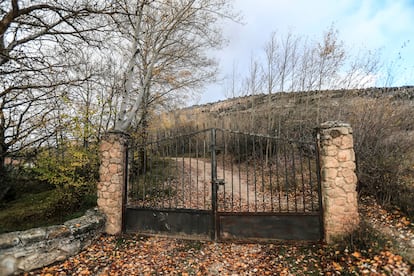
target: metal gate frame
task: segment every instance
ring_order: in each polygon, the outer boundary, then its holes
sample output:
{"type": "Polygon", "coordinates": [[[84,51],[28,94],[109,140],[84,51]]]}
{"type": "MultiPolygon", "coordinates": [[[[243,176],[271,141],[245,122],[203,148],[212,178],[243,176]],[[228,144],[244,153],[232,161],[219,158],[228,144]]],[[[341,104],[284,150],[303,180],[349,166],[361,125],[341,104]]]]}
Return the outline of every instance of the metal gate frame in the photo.
{"type": "MultiPolygon", "coordinates": [[[[171,197],[169,206],[161,205],[145,206],[146,197],[144,192],[141,206],[137,206],[126,200],[124,205],[123,228],[124,232],[138,232],[142,234],[150,234],[199,239],[222,240],[323,240],[323,218],[318,141],[308,142],[288,140],[262,135],[252,134],[222,129],[211,128],[184,135],[172,137],[165,137],[146,144],[143,148],[156,146],[169,141],[178,141],[191,138],[201,134],[209,137],[209,156],[211,167],[211,178],[209,182],[211,186],[211,206],[203,209],[181,207],[177,206],[171,208],[171,197]],[[290,176],[295,183],[297,178],[301,178],[303,197],[303,210],[299,211],[295,190],[295,210],[289,210],[289,198],[286,200],[287,210],[281,211],[281,200],[280,189],[278,201],[279,211],[273,211],[273,197],[271,211],[265,209],[264,204],[262,212],[257,210],[256,173],[254,169],[254,187],[256,210],[249,210],[249,202],[246,210],[238,210],[233,210],[233,194],[231,194],[231,210],[226,210],[226,194],[225,187],[226,181],[218,176],[218,152],[224,151],[223,155],[223,167],[225,163],[224,159],[228,150],[225,140],[225,133],[236,136],[240,135],[253,140],[252,146],[255,151],[255,139],[282,141],[287,143],[292,147],[291,160],[293,168],[290,176]],[[298,165],[302,166],[303,155],[307,155],[309,163],[309,171],[307,177],[314,175],[314,179],[309,179],[311,189],[316,188],[317,194],[311,199],[311,210],[306,210],[305,201],[305,188],[303,168],[300,169],[302,174],[295,176],[295,155],[300,155],[300,161],[298,165]],[[304,145],[309,146],[304,149],[311,152],[304,153],[300,147],[304,145]],[[310,158],[313,157],[314,167],[311,172],[310,158]],[[218,142],[217,132],[222,133],[221,141],[218,142]],[[313,183],[317,186],[312,187],[313,183]]],[[[186,150],[179,152],[175,149],[176,161],[180,159],[178,155],[182,154],[182,173],[184,176],[184,161],[186,150]]],[[[125,186],[125,196],[128,197],[130,177],[126,177],[125,186]]],[[[284,152],[284,173],[288,173],[286,161],[288,153],[284,152]]],[[[286,176],[286,196],[289,197],[289,184],[286,176]]],[[[145,163],[146,154],[144,154],[143,166],[145,170],[150,160],[145,163]]],[[[168,149],[168,154],[161,154],[165,159],[170,153],[168,149]]],[[[195,159],[199,158],[199,152],[195,152],[195,159]]],[[[204,144],[204,154],[203,158],[207,158],[204,144]]],[[[171,179],[164,180],[171,184],[171,179]]],[[[184,189],[183,191],[183,201],[185,201],[184,189]]],[[[262,179],[264,169],[262,163],[262,179]]],[[[232,183],[234,175],[230,175],[232,183]]],[[[190,183],[191,181],[191,166],[190,168],[190,183]]],[[[266,197],[263,195],[263,205],[266,197]]],[[[270,179],[273,174],[270,170],[270,179]]],[[[239,181],[240,179],[240,166],[239,168],[239,181]]],[[[294,183],[296,190],[298,184],[294,183]]],[[[132,168],[127,168],[128,173],[132,168]]],[[[246,157],[248,150],[246,145],[246,157]]],[[[191,152],[191,141],[189,146],[191,152]]],[[[190,153],[190,164],[192,158],[190,153]]],[[[264,185],[262,181],[262,189],[264,185]]]]}

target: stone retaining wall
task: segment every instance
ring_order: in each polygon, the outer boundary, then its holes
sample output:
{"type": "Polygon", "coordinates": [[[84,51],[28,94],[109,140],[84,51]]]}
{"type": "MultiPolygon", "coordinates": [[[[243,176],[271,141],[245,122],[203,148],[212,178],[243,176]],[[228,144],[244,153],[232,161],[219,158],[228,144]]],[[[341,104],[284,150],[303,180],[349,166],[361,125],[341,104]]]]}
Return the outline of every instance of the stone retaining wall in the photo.
{"type": "Polygon", "coordinates": [[[50,226],[48,227],[35,228],[25,231],[12,232],[0,235],[0,275],[9,275],[21,272],[28,271],[45,266],[58,261],[62,261],[71,256],[76,254],[91,243],[102,231],[105,223],[104,216],[96,210],[92,209],[87,211],[84,216],[68,221],[61,225],[50,226]]]}

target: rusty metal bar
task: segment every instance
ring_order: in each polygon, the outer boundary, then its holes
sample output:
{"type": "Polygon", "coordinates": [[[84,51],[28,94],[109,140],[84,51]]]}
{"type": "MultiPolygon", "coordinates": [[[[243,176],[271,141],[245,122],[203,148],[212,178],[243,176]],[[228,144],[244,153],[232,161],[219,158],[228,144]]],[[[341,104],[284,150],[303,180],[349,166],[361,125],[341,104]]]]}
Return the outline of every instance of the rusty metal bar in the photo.
{"type": "Polygon", "coordinates": [[[216,183],[217,179],[217,175],[216,144],[216,129],[213,128],[211,131],[211,144],[210,148],[211,152],[211,187],[212,194],[211,198],[212,212],[212,224],[214,228],[213,231],[211,231],[213,240],[216,240],[218,236],[217,235],[218,224],[217,209],[218,208],[217,203],[217,194],[218,184],[216,183]]]}
{"type": "Polygon", "coordinates": [[[196,150],[195,154],[196,158],[196,205],[194,206],[199,206],[199,139],[196,139],[196,150]]]}
{"type": "Polygon", "coordinates": [[[185,154],[185,141],[183,138],[181,145],[181,154],[182,172],[182,179],[181,183],[182,193],[182,202],[181,206],[184,207],[185,201],[185,166],[184,160],[185,154]]]}
{"type": "MultiPolygon", "coordinates": [[[[178,142],[179,141],[175,140],[175,164],[176,172],[178,172],[179,171],[178,166],[179,162],[178,161],[178,142]]],[[[178,195],[176,195],[175,198],[175,208],[179,207],[178,206],[178,195]]],[[[179,183],[177,180],[175,183],[175,190],[177,194],[178,192],[178,187],[179,183]]]]}
{"type": "MultiPolygon", "coordinates": [[[[234,154],[231,154],[231,189],[231,211],[234,211],[234,154]]],[[[234,135],[232,136],[231,132],[229,135],[230,138],[229,139],[232,145],[234,146],[234,135]]]]}
{"type": "Polygon", "coordinates": [[[322,201],[321,184],[321,177],[320,156],[320,135],[318,130],[316,130],[317,134],[316,135],[315,150],[316,148],[316,173],[317,177],[318,197],[318,211],[320,218],[320,234],[322,240],[324,237],[324,230],[323,226],[324,216],[322,201]]]}
{"type": "Polygon", "coordinates": [[[281,198],[281,186],[280,182],[279,165],[279,146],[277,143],[275,146],[275,156],[276,172],[276,182],[278,194],[278,211],[281,212],[281,203],[282,205],[281,198]]]}
{"type": "MultiPolygon", "coordinates": [[[[226,173],[225,169],[226,167],[225,162],[226,150],[227,142],[226,144],[225,132],[223,131],[221,131],[222,135],[222,153],[221,151],[222,159],[222,168],[223,180],[226,179],[226,173]]],[[[223,207],[227,206],[225,205],[227,200],[226,199],[226,185],[223,185],[223,196],[224,202],[223,207]]],[[[223,122],[224,124],[224,121],[223,122]]]]}
{"type": "Polygon", "coordinates": [[[314,205],[314,197],[313,192],[314,186],[313,188],[312,173],[311,160],[312,159],[308,158],[308,167],[309,181],[309,185],[311,201],[311,211],[313,211],[315,210],[314,205]]]}
{"type": "MultiPolygon", "coordinates": [[[[166,182],[169,181],[163,178],[165,177],[161,176],[161,179],[160,179],[162,183],[162,190],[160,195],[162,203],[162,208],[165,208],[165,204],[166,198],[165,199],[166,186],[166,182]]],[[[165,148],[163,145],[160,150],[160,162],[162,163],[163,171],[167,171],[166,160],[164,157],[165,155],[165,148]]]]}
{"type": "Polygon", "coordinates": [[[292,156],[291,155],[292,161],[292,177],[294,193],[294,202],[295,212],[299,211],[298,210],[297,197],[297,187],[296,172],[295,155],[294,143],[290,143],[291,152],[292,156]]]}
{"type": "Polygon", "coordinates": [[[143,149],[143,172],[144,176],[143,180],[142,197],[142,205],[144,208],[145,200],[146,187],[147,171],[147,150],[145,146],[143,149]]]}
{"type": "Polygon", "coordinates": [[[191,207],[192,197],[192,193],[191,189],[192,183],[192,155],[191,142],[191,138],[189,135],[188,140],[188,147],[189,165],[189,187],[190,191],[188,192],[189,196],[189,204],[191,207]]]}
{"type": "Polygon", "coordinates": [[[254,192],[254,209],[256,213],[257,211],[257,172],[256,163],[257,157],[256,155],[255,136],[252,137],[253,155],[253,170],[254,192]]]}
{"type": "MultiPolygon", "coordinates": [[[[203,195],[204,199],[203,200],[203,206],[205,210],[206,208],[206,187],[207,189],[206,180],[206,163],[207,162],[203,161],[203,195]]],[[[206,151],[207,143],[207,142],[205,138],[204,137],[203,144],[203,160],[206,160],[206,156],[207,150],[206,151]]]]}
{"type": "Polygon", "coordinates": [[[272,166],[270,156],[272,155],[273,151],[273,144],[269,138],[265,138],[268,140],[266,140],[267,154],[266,159],[267,157],[267,163],[269,170],[269,176],[270,200],[271,204],[270,209],[272,213],[274,210],[273,188],[273,182],[272,175],[273,171],[272,170],[272,166]],[[269,148],[270,145],[270,150],[269,148]]]}
{"type": "Polygon", "coordinates": [[[289,188],[288,171],[288,167],[287,156],[286,145],[284,142],[283,147],[284,155],[284,159],[285,177],[285,191],[286,207],[286,211],[289,212],[289,188]]]}
{"type": "Polygon", "coordinates": [[[266,210],[265,199],[265,186],[264,169],[264,162],[265,162],[263,154],[263,139],[260,139],[260,157],[261,175],[261,184],[262,202],[262,207],[264,212],[266,210]]]}
{"type": "Polygon", "coordinates": [[[303,161],[302,150],[299,150],[299,161],[300,165],[301,179],[302,196],[303,212],[305,212],[306,208],[305,191],[305,183],[304,178],[303,165],[303,161]]]}
{"type": "Polygon", "coordinates": [[[249,166],[250,168],[249,160],[247,155],[248,149],[248,136],[249,135],[245,134],[245,149],[246,167],[246,191],[247,207],[247,211],[251,210],[250,209],[250,205],[249,184],[249,166]]]}
{"type": "Polygon", "coordinates": [[[238,172],[239,190],[239,199],[238,197],[239,203],[239,209],[241,212],[242,208],[242,199],[241,192],[242,194],[241,175],[241,158],[240,141],[240,137],[241,136],[237,135],[237,147],[238,165],[238,172]]]}
{"type": "MultiPolygon", "coordinates": [[[[172,184],[173,186],[172,179],[172,172],[171,167],[169,164],[167,167],[167,173],[169,177],[168,178],[168,204],[169,208],[172,208],[172,184]]],[[[169,143],[167,147],[167,154],[165,157],[170,163],[170,159],[169,158],[172,154],[171,148],[171,144],[169,143]]]]}

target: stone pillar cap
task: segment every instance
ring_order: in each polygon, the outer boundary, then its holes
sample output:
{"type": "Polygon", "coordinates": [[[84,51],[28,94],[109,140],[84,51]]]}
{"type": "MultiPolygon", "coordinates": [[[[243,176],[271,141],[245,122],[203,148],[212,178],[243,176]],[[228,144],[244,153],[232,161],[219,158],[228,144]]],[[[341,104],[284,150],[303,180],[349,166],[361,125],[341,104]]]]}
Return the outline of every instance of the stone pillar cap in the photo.
{"type": "Polygon", "coordinates": [[[129,136],[131,135],[126,132],[118,130],[110,130],[105,133],[106,134],[111,134],[122,135],[129,136]]]}
{"type": "Polygon", "coordinates": [[[329,121],[322,123],[320,126],[320,128],[325,129],[340,127],[350,127],[350,124],[342,122],[336,121],[329,121]]]}

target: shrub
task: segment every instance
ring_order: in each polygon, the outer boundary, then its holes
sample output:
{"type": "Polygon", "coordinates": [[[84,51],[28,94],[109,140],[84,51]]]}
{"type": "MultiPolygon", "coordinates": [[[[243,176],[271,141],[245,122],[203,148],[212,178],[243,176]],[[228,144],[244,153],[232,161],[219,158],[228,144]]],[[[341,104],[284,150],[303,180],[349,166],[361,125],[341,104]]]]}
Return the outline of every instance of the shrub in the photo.
{"type": "Polygon", "coordinates": [[[410,174],[410,161],[413,160],[414,139],[409,137],[412,130],[412,122],[413,111],[407,108],[403,108],[392,102],[377,99],[377,100],[368,101],[355,107],[355,113],[351,118],[354,131],[355,150],[357,163],[357,173],[359,181],[359,189],[361,193],[373,195],[384,205],[397,205],[405,212],[413,216],[414,202],[404,197],[403,195],[412,194],[414,188],[407,176],[410,174]]]}
{"type": "Polygon", "coordinates": [[[33,168],[26,167],[18,168],[13,168],[8,175],[8,179],[12,185],[14,197],[7,201],[0,202],[1,213],[0,214],[0,233],[28,229],[34,227],[45,226],[63,222],[68,219],[81,215],[86,210],[96,205],[96,182],[98,178],[98,173],[99,167],[98,156],[94,147],[89,149],[73,146],[67,146],[58,150],[54,149],[44,149],[40,152],[35,160],[33,168]]]}
{"type": "Polygon", "coordinates": [[[74,146],[68,146],[57,150],[45,150],[40,153],[36,160],[34,170],[37,175],[37,179],[54,185],[55,189],[53,202],[50,206],[51,208],[50,216],[62,212],[76,211],[83,205],[85,205],[85,200],[90,201],[96,193],[96,185],[99,175],[99,164],[97,152],[95,148],[86,148],[74,146]]]}

